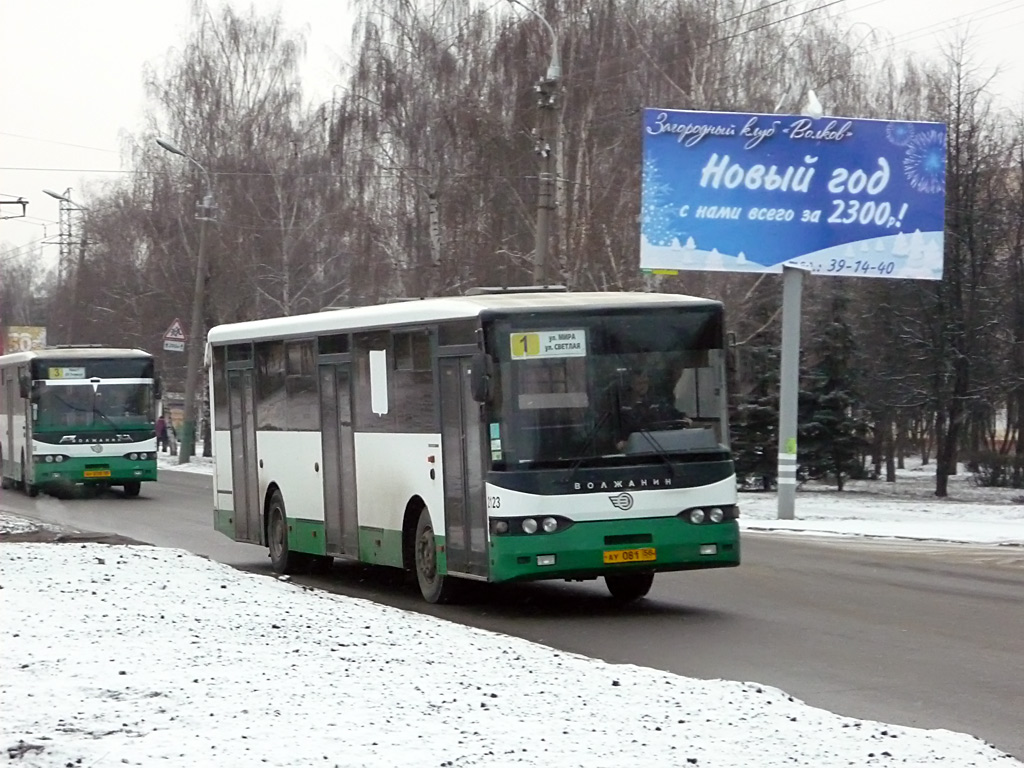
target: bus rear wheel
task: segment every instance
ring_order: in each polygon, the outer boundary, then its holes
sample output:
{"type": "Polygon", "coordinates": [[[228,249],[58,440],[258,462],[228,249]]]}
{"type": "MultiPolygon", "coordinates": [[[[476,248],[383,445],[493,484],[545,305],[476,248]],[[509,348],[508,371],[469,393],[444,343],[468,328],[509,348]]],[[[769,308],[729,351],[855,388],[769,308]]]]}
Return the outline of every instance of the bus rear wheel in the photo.
{"type": "Polygon", "coordinates": [[[641,598],[647,595],[653,583],[654,573],[634,573],[610,574],[605,576],[606,585],[613,598],[622,602],[630,602],[641,598]]]}
{"type": "Polygon", "coordinates": [[[133,498],[139,496],[141,488],[141,481],[131,481],[124,483],[123,488],[124,496],[127,498],[133,498]]]}
{"type": "Polygon", "coordinates": [[[424,506],[420,512],[416,528],[414,542],[414,568],[421,593],[426,602],[434,604],[450,602],[453,598],[457,587],[455,579],[438,573],[437,545],[428,508],[424,506]]]}
{"type": "Polygon", "coordinates": [[[275,490],[270,500],[268,511],[268,545],[272,568],[277,574],[287,574],[300,573],[307,569],[309,562],[308,556],[303,553],[290,550],[288,546],[288,530],[286,512],[282,494],[279,490],[275,490]]]}

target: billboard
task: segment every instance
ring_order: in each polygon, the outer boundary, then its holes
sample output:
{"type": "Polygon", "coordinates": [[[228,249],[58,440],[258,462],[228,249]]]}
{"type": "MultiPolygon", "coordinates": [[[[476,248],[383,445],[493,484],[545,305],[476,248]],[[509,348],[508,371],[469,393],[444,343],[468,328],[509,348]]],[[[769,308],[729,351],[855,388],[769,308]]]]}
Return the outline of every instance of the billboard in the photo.
{"type": "Polygon", "coordinates": [[[892,278],[942,279],[946,127],[938,123],[652,109],[644,109],[640,266],[643,271],[665,273],[687,270],[781,272],[783,263],[801,266],[816,274],[892,278]]]}
{"type": "Polygon", "coordinates": [[[39,350],[47,347],[47,340],[46,327],[26,326],[9,326],[6,330],[6,338],[3,346],[5,353],[10,353],[39,350]]]}

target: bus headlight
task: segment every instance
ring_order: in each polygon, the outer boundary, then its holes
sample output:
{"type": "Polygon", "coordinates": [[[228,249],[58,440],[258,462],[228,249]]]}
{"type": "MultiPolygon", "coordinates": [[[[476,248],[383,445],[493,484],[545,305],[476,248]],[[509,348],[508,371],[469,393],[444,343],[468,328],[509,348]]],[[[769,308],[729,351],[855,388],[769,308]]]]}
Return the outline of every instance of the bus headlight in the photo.
{"type": "Polygon", "coordinates": [[[536,520],[532,518],[526,518],[522,521],[521,526],[523,531],[528,534],[534,534],[538,529],[538,525],[536,520]]]}
{"type": "Polygon", "coordinates": [[[138,454],[133,452],[129,454],[128,458],[133,461],[138,460],[139,456],[138,454]]]}
{"type": "Polygon", "coordinates": [[[705,514],[703,509],[697,508],[690,511],[689,518],[692,523],[699,524],[705,521],[705,514]]]}
{"type": "Polygon", "coordinates": [[[47,463],[51,463],[55,460],[54,459],[53,455],[46,455],[45,460],[47,463]]]}
{"type": "Polygon", "coordinates": [[[552,533],[556,531],[558,527],[558,523],[556,519],[552,517],[545,517],[542,522],[542,527],[545,533],[552,533]]]}
{"type": "Polygon", "coordinates": [[[507,534],[509,531],[509,523],[505,520],[493,520],[492,523],[492,530],[494,534],[507,534]]]}
{"type": "Polygon", "coordinates": [[[64,461],[65,457],[62,455],[56,455],[55,460],[58,464],[64,461]]]}
{"type": "Polygon", "coordinates": [[[713,523],[720,523],[724,518],[724,513],[722,509],[717,507],[714,507],[709,510],[708,515],[709,520],[713,523]]]}

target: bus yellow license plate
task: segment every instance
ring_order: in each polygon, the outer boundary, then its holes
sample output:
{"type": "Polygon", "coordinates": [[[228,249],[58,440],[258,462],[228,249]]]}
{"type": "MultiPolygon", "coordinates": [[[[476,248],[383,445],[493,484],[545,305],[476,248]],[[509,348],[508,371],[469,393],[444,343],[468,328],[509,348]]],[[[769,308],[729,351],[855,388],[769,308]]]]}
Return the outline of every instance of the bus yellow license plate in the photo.
{"type": "Polygon", "coordinates": [[[620,564],[637,562],[656,561],[656,548],[640,548],[634,549],[610,551],[604,551],[603,556],[604,564],[620,564]]]}
{"type": "Polygon", "coordinates": [[[111,470],[84,470],[84,476],[89,478],[100,477],[111,477],[111,470]]]}

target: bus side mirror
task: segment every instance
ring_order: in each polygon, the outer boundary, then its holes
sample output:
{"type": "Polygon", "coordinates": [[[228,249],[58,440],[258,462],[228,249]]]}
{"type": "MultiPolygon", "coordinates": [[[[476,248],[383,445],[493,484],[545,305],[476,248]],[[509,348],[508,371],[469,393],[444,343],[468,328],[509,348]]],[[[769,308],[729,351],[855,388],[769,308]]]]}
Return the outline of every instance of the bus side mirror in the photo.
{"type": "Polygon", "coordinates": [[[474,400],[480,403],[487,403],[491,401],[493,395],[492,386],[492,379],[494,368],[493,359],[484,352],[479,352],[473,355],[471,366],[471,393],[474,400]]]}
{"type": "Polygon", "coordinates": [[[159,377],[155,377],[153,383],[153,395],[155,400],[162,400],[162,382],[159,377]]]}
{"type": "Polygon", "coordinates": [[[21,398],[26,399],[31,398],[33,394],[31,385],[31,381],[27,375],[24,375],[19,378],[19,393],[21,398]]]}

